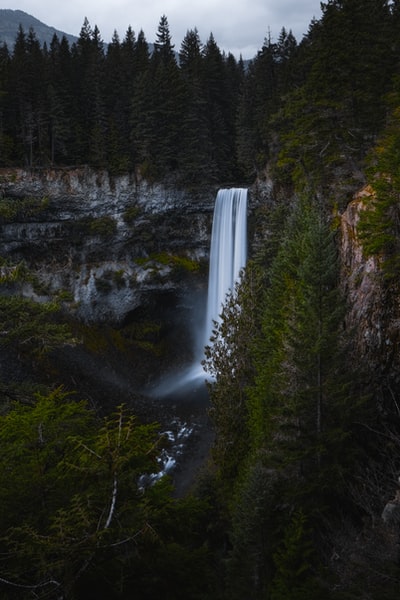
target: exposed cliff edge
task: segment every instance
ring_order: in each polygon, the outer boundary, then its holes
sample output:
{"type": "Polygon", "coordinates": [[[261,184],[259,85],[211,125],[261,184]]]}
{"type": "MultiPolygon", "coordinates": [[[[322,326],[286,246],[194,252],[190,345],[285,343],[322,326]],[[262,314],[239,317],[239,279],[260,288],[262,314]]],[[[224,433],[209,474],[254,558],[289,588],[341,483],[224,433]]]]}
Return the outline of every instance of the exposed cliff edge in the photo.
{"type": "Polygon", "coordinates": [[[145,304],[158,293],[166,295],[184,289],[186,273],[199,272],[208,255],[209,233],[215,190],[210,188],[190,192],[166,185],[152,185],[144,180],[138,181],[129,176],[110,177],[107,172],[84,169],[49,170],[36,172],[3,169],[0,174],[2,198],[15,201],[9,212],[1,213],[0,255],[15,262],[24,261],[35,276],[36,284],[24,283],[23,294],[35,297],[60,294],[79,319],[88,322],[121,323],[128,313],[145,304]]]}
{"type": "MultiPolygon", "coordinates": [[[[3,293],[18,293],[38,301],[58,299],[66,315],[86,327],[85,344],[62,351],[60,371],[68,374],[71,387],[80,381],[80,390],[89,395],[97,385],[101,403],[109,396],[118,396],[118,389],[122,389],[121,399],[142,384],[155,380],[170,368],[191,360],[193,337],[201,323],[206,301],[209,252],[213,210],[218,187],[202,186],[183,189],[172,182],[152,183],[133,175],[110,176],[107,171],[79,168],[25,170],[21,169],[0,169],[0,276],[3,293]]],[[[269,195],[271,187],[262,185],[254,188],[249,198],[252,206],[269,195]]]]}
{"type": "MultiPolygon", "coordinates": [[[[12,284],[26,296],[41,300],[56,296],[62,301],[67,311],[82,322],[120,326],[135,318],[136,313],[145,310],[170,314],[178,306],[182,308],[179,319],[183,330],[190,325],[184,321],[194,304],[205,299],[212,215],[217,188],[211,186],[188,189],[179,188],[172,184],[154,184],[131,175],[111,176],[106,172],[87,168],[42,170],[4,169],[0,170],[0,257],[8,261],[1,269],[14,268],[19,263],[25,264],[32,277],[12,284]]],[[[383,279],[378,259],[364,257],[357,231],[359,216],[364,207],[364,198],[373,192],[368,185],[356,194],[341,216],[341,234],[340,253],[342,285],[349,301],[346,325],[353,330],[356,352],[368,369],[378,370],[381,377],[399,377],[400,367],[398,353],[400,313],[397,291],[383,279]]],[[[259,182],[250,190],[251,207],[269,202],[272,184],[259,182]]]]}
{"type": "Polygon", "coordinates": [[[357,231],[360,215],[365,208],[365,198],[374,193],[370,186],[366,185],[356,193],[341,217],[341,237],[340,252],[342,285],[347,297],[349,305],[346,322],[352,333],[357,360],[362,362],[366,373],[388,387],[395,381],[400,381],[399,339],[400,311],[398,285],[385,281],[380,265],[379,257],[365,257],[357,231]]]}

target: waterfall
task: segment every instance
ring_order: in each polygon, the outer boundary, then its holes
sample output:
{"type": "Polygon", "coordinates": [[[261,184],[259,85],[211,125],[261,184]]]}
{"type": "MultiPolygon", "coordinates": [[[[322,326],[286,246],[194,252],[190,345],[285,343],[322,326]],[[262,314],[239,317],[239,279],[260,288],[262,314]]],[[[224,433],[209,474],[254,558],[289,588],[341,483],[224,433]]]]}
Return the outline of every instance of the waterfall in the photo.
{"type": "Polygon", "coordinates": [[[240,271],[246,264],[247,254],[247,189],[237,188],[219,190],[215,203],[211,236],[207,308],[205,320],[197,345],[197,350],[194,362],[184,372],[172,374],[163,380],[153,392],[154,396],[165,396],[183,393],[190,389],[192,391],[199,385],[204,386],[206,375],[200,361],[204,358],[204,346],[209,344],[215,321],[219,322],[224,302],[229,291],[233,289],[239,277],[240,271]]]}
{"type": "Polygon", "coordinates": [[[203,347],[209,343],[213,327],[213,321],[219,321],[222,308],[229,290],[233,290],[241,269],[245,266],[247,258],[247,189],[240,188],[220,189],[215,202],[211,239],[207,309],[204,331],[204,342],[203,347]]]}

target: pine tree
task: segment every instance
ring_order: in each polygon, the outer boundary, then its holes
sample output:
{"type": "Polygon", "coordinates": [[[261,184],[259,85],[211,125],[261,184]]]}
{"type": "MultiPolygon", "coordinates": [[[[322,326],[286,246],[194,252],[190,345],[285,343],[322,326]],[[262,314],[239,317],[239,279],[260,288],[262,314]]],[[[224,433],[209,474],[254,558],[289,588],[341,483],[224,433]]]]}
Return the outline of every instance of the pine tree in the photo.
{"type": "Polygon", "coordinates": [[[134,69],[133,71],[134,36],[131,30],[127,43],[122,45],[115,30],[111,43],[108,45],[105,64],[104,101],[107,114],[107,135],[106,142],[107,164],[109,171],[113,173],[124,172],[129,170],[130,163],[129,126],[130,106],[133,90],[134,69]]]}
{"type": "Polygon", "coordinates": [[[172,44],[167,17],[163,15],[160,20],[153,53],[150,62],[150,68],[152,88],[152,101],[148,109],[151,116],[154,143],[151,146],[152,160],[161,173],[175,170],[178,166],[178,160],[180,146],[181,120],[183,108],[183,91],[181,79],[172,44]]]}
{"type": "Polygon", "coordinates": [[[312,565],[315,560],[314,551],[311,537],[306,525],[306,517],[301,510],[295,513],[285,529],[281,546],[274,554],[274,560],[276,571],[271,585],[270,600],[323,600],[328,599],[330,595],[328,590],[321,587],[312,565]]]}
{"type": "Polygon", "coordinates": [[[12,78],[11,82],[12,95],[15,101],[13,119],[16,129],[16,134],[19,141],[26,165],[43,164],[44,155],[46,123],[47,117],[46,112],[45,93],[46,87],[44,57],[33,29],[26,34],[20,25],[14,48],[11,65],[12,78]]]}
{"type": "Polygon", "coordinates": [[[293,474],[308,481],[312,488],[321,491],[330,485],[338,486],[335,480],[346,462],[343,452],[345,440],[349,437],[350,415],[349,387],[346,383],[346,370],[343,362],[340,329],[344,311],[337,284],[337,266],[333,236],[318,210],[308,206],[302,206],[295,216],[286,239],[274,262],[271,274],[271,286],[265,296],[262,336],[255,346],[258,376],[251,396],[253,435],[257,445],[267,446],[273,464],[280,468],[294,469],[293,474]]]}
{"type": "Polygon", "coordinates": [[[211,156],[209,161],[211,170],[209,174],[210,178],[220,180],[224,178],[228,179],[233,176],[232,160],[235,155],[234,148],[234,131],[235,123],[230,120],[232,113],[227,86],[227,75],[224,58],[212,34],[211,33],[204,47],[204,58],[203,85],[207,94],[206,98],[208,118],[208,128],[210,139],[211,156]]]}
{"type": "Polygon", "coordinates": [[[0,48],[0,163],[3,167],[13,163],[14,141],[11,134],[12,133],[12,129],[10,121],[10,109],[9,105],[10,99],[10,63],[11,57],[7,45],[3,44],[0,48]]]}
{"type": "Polygon", "coordinates": [[[210,169],[211,143],[209,130],[206,98],[202,80],[203,68],[203,48],[196,28],[187,32],[182,42],[179,54],[179,63],[182,76],[184,93],[184,110],[182,118],[182,127],[181,148],[179,160],[180,168],[185,181],[204,181],[210,169]]]}
{"type": "Polygon", "coordinates": [[[48,81],[47,96],[49,115],[50,159],[51,163],[68,164],[73,155],[73,151],[71,147],[73,143],[73,139],[71,129],[71,119],[73,115],[72,107],[74,103],[71,86],[71,57],[69,44],[67,39],[64,35],[60,41],[56,35],[54,35],[50,45],[48,60],[48,81]]]}
{"type": "Polygon", "coordinates": [[[73,92],[75,101],[73,122],[76,128],[75,132],[76,136],[75,151],[78,159],[98,167],[105,166],[106,162],[106,132],[107,128],[103,86],[104,78],[104,45],[97,26],[92,29],[86,17],[85,19],[78,40],[72,49],[72,55],[74,66],[74,72],[73,92]]]}
{"type": "Polygon", "coordinates": [[[400,115],[400,94],[395,92],[391,96],[391,113],[384,131],[370,157],[369,180],[371,188],[371,197],[367,198],[365,210],[361,212],[358,230],[364,253],[368,256],[375,256],[380,260],[385,278],[395,283],[400,271],[400,223],[399,204],[400,182],[400,137],[399,133],[400,115]]]}
{"type": "Polygon", "coordinates": [[[138,477],[152,467],[156,449],[154,427],[140,425],[132,415],[122,408],[99,424],[94,414],[81,402],[71,401],[62,390],[58,389],[47,395],[37,395],[35,405],[15,405],[11,411],[0,418],[0,437],[3,449],[0,473],[2,482],[0,496],[5,511],[2,515],[1,558],[2,588],[8,589],[4,582],[10,582],[10,589],[17,588],[21,598],[28,598],[34,590],[37,597],[44,598],[51,591],[52,595],[74,596],[83,580],[95,570],[99,573],[97,563],[101,564],[108,546],[110,562],[114,557],[113,544],[129,546],[129,541],[141,536],[146,527],[146,504],[137,484],[138,477]],[[12,476],[6,474],[12,469],[12,476]]]}
{"type": "Polygon", "coordinates": [[[297,46],[293,34],[282,29],[277,45],[272,42],[270,36],[266,37],[262,48],[250,64],[243,86],[237,119],[238,123],[237,144],[240,163],[248,175],[258,172],[269,158],[273,138],[272,117],[278,109],[284,96],[290,88],[293,78],[293,64],[297,46]]]}
{"type": "Polygon", "coordinates": [[[216,438],[213,450],[214,457],[222,483],[231,488],[248,456],[251,445],[248,426],[249,419],[246,390],[252,380],[253,370],[250,355],[251,344],[258,327],[257,314],[258,316],[257,303],[260,293],[259,286],[259,279],[255,266],[249,264],[243,279],[227,297],[221,316],[221,323],[215,325],[210,345],[206,347],[205,369],[213,377],[213,382],[210,386],[210,394],[211,402],[210,415],[216,431],[216,438]]]}
{"type": "Polygon", "coordinates": [[[154,173],[152,162],[152,153],[155,141],[152,117],[152,104],[154,99],[151,74],[150,69],[150,56],[149,47],[142,29],[138,35],[137,41],[135,45],[135,84],[131,101],[130,122],[130,139],[133,157],[136,165],[140,166],[142,173],[145,177],[151,177],[154,173]]]}
{"type": "MultiPolygon", "coordinates": [[[[246,588],[253,598],[326,598],[316,582],[320,562],[316,547],[327,513],[332,520],[347,495],[346,480],[356,461],[357,449],[351,438],[354,411],[358,411],[358,395],[352,396],[350,381],[355,375],[347,373],[341,326],[345,305],[338,290],[336,252],[333,236],[318,206],[303,200],[288,220],[283,237],[267,274],[260,273],[258,282],[269,285],[263,295],[259,290],[257,304],[260,310],[253,329],[247,325],[251,340],[248,351],[245,339],[238,336],[240,352],[244,355],[246,384],[242,390],[243,409],[239,410],[230,400],[235,397],[230,380],[236,371],[228,360],[218,362],[220,377],[229,391],[216,399],[216,433],[216,450],[220,426],[223,440],[233,440],[231,429],[238,432],[235,410],[248,444],[241,463],[233,448],[228,454],[215,453],[216,464],[225,466],[224,459],[230,456],[232,476],[232,464],[241,467],[233,488],[230,478],[222,488],[232,521],[231,549],[228,564],[230,598],[241,599],[246,588]],[[224,401],[227,406],[226,415],[220,406],[224,401]]],[[[235,331],[236,317],[229,321],[235,331]]]]}

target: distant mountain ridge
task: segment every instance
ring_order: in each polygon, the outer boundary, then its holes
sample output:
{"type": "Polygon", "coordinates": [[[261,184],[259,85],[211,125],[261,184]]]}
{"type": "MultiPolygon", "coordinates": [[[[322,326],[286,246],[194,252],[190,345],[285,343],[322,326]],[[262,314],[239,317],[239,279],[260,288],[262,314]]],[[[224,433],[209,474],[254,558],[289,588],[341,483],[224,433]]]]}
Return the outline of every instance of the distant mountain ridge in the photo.
{"type": "Polygon", "coordinates": [[[27,33],[31,27],[35,32],[37,38],[42,45],[45,41],[49,45],[55,33],[60,40],[64,35],[70,43],[77,42],[77,36],[71,35],[56,29],[45,24],[36,18],[28,14],[21,10],[4,9],[0,9],[0,44],[6,43],[9,48],[13,48],[20,24],[27,33]]]}

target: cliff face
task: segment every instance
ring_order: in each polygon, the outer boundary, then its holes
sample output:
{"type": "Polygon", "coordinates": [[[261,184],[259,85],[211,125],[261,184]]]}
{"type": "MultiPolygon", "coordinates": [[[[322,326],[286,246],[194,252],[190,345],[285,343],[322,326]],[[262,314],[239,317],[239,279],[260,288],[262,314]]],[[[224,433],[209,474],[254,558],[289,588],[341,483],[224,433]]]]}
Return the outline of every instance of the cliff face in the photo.
{"type": "Polygon", "coordinates": [[[25,295],[37,298],[58,295],[79,319],[88,322],[120,323],[134,310],[155,300],[156,296],[166,299],[172,295],[184,296],[186,283],[190,278],[190,286],[204,286],[205,273],[208,257],[212,214],[216,190],[209,188],[189,192],[166,185],[152,185],[145,181],[138,181],[128,176],[111,177],[106,173],[86,169],[50,170],[39,172],[3,169],[0,174],[1,199],[0,224],[0,256],[8,259],[14,264],[23,261],[34,276],[34,281],[25,281],[21,287],[25,295]]]}
{"type": "MultiPolygon", "coordinates": [[[[26,295],[41,300],[58,295],[71,315],[86,323],[123,324],[142,309],[169,312],[180,306],[184,316],[189,304],[205,300],[212,216],[217,188],[213,187],[185,190],[166,184],[153,184],[127,175],[111,177],[107,172],[82,169],[49,170],[33,172],[13,169],[0,171],[0,257],[8,261],[0,267],[0,276],[23,261],[32,276],[13,284],[26,295]]],[[[357,233],[357,227],[365,197],[373,191],[367,185],[356,194],[341,216],[341,240],[340,249],[343,287],[349,302],[347,326],[352,329],[356,353],[368,369],[379,369],[382,376],[389,374],[400,380],[399,337],[400,310],[397,289],[383,280],[378,260],[364,257],[357,233]]],[[[271,196],[271,184],[259,185],[250,192],[251,210],[260,200],[264,205],[271,196]]]]}
{"type": "MultiPolygon", "coordinates": [[[[171,183],[153,184],[132,175],[111,176],[106,172],[83,168],[28,171],[20,169],[0,169],[0,281],[3,293],[18,293],[38,301],[58,299],[80,335],[83,330],[84,344],[72,349],[64,348],[58,355],[58,371],[71,376],[73,390],[79,380],[81,389],[92,397],[96,388],[102,403],[109,382],[132,380],[127,389],[158,379],[160,375],[190,362],[195,348],[195,340],[205,316],[211,229],[217,186],[182,189],[171,183]]],[[[271,195],[270,185],[257,185],[249,196],[251,203],[249,214],[254,214],[254,206],[271,195]]],[[[108,396],[116,396],[112,388],[108,396]]],[[[254,217],[250,229],[255,229],[254,217]]]]}
{"type": "MultiPolygon", "coordinates": [[[[0,173],[0,257],[9,261],[0,268],[0,277],[10,266],[23,262],[32,276],[14,284],[26,296],[41,300],[56,296],[62,300],[67,311],[81,321],[88,323],[105,323],[118,326],[142,317],[144,311],[162,316],[174,328],[178,320],[182,330],[189,328],[195,302],[205,302],[212,216],[217,188],[204,188],[187,191],[170,185],[154,184],[128,176],[111,177],[105,172],[86,169],[49,170],[36,172],[3,169],[0,173]]],[[[383,280],[378,260],[364,257],[357,233],[357,226],[366,195],[373,193],[368,186],[357,193],[341,216],[341,240],[340,249],[343,287],[349,302],[346,326],[352,330],[357,357],[374,376],[400,380],[399,335],[400,311],[397,290],[383,280]]],[[[251,190],[252,209],[257,202],[267,203],[271,192],[270,185],[251,190]]]]}
{"type": "Polygon", "coordinates": [[[351,329],[355,344],[356,359],[361,360],[366,372],[381,381],[383,385],[389,385],[400,380],[399,333],[400,317],[399,292],[397,282],[389,283],[383,278],[378,258],[365,258],[357,232],[360,215],[365,207],[365,198],[374,192],[369,186],[365,186],[355,196],[341,216],[341,238],[340,253],[342,273],[341,281],[349,303],[347,318],[347,327],[351,329]]]}

